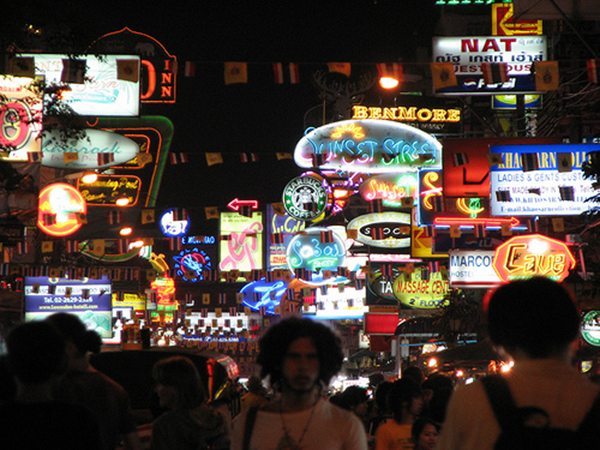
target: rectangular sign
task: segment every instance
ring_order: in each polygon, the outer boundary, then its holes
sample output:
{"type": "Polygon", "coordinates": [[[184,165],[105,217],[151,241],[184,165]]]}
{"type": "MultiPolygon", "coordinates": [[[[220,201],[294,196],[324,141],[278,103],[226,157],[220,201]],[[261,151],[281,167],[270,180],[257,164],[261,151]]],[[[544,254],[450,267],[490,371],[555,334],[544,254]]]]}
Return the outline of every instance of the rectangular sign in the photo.
{"type": "MultiPolygon", "coordinates": [[[[136,55],[82,55],[76,59],[85,59],[87,67],[85,83],[69,83],[70,90],[62,92],[64,103],[72,108],[76,114],[95,116],[139,116],[140,92],[139,73],[137,82],[121,80],[117,78],[117,60],[137,60],[137,67],[140,68],[140,57],[136,55]]],[[[32,54],[20,54],[19,56],[33,57],[35,62],[36,75],[44,76],[47,83],[61,83],[61,77],[63,69],[63,59],[69,59],[69,55],[53,54],[32,54]]]]}
{"type": "Polygon", "coordinates": [[[252,217],[246,217],[234,212],[224,212],[220,214],[220,241],[219,245],[220,255],[220,260],[219,269],[222,271],[238,270],[244,272],[263,268],[263,254],[262,250],[263,244],[263,227],[262,212],[253,212],[252,217]]]}
{"type": "Polygon", "coordinates": [[[269,236],[267,270],[280,269],[288,269],[286,250],[289,243],[295,234],[305,228],[305,222],[294,218],[286,214],[281,214],[275,211],[272,204],[267,205],[267,236],[269,236]],[[277,239],[271,237],[276,235],[277,239]]]}
{"type": "Polygon", "coordinates": [[[373,335],[394,335],[394,334],[399,323],[399,318],[398,313],[366,313],[364,317],[364,330],[366,334],[373,335]]]}
{"type": "Polygon", "coordinates": [[[364,286],[360,289],[350,286],[346,286],[341,290],[334,286],[329,286],[324,293],[322,288],[316,290],[315,304],[310,306],[308,310],[304,310],[304,315],[309,315],[314,314],[314,318],[330,320],[335,319],[362,319],[364,314],[368,309],[366,305],[366,290],[364,286]]]}
{"type": "Polygon", "coordinates": [[[117,199],[126,197],[129,201],[128,208],[137,205],[142,185],[140,177],[128,175],[98,175],[98,179],[92,183],[82,183],[80,178],[77,181],[77,187],[86,201],[87,205],[115,207],[117,199]]]}
{"type": "Polygon", "coordinates": [[[545,36],[466,36],[464,37],[434,37],[432,45],[432,56],[434,62],[446,62],[453,63],[457,79],[458,85],[437,90],[437,94],[456,95],[489,95],[495,93],[527,93],[536,92],[534,78],[531,73],[531,68],[534,62],[547,60],[547,42],[545,36]],[[502,83],[485,85],[480,67],[482,62],[498,63],[502,62],[508,64],[509,81],[502,83]]]}
{"type": "Polygon", "coordinates": [[[100,336],[106,338],[112,336],[112,320],[111,313],[112,287],[109,278],[93,279],[76,279],[40,277],[25,277],[24,293],[25,311],[25,321],[42,320],[53,313],[65,312],[77,315],[84,323],[88,329],[98,332],[100,336]]]}
{"type": "Polygon", "coordinates": [[[491,147],[491,152],[498,155],[501,159],[502,163],[491,167],[491,215],[501,216],[566,215],[578,215],[592,207],[592,203],[584,201],[595,194],[591,179],[584,179],[581,167],[589,152],[600,151],[600,144],[552,144],[547,145],[533,145],[523,146],[511,145],[491,147]],[[560,164],[567,164],[572,170],[559,171],[560,164]],[[538,168],[535,170],[524,170],[524,160],[529,169],[538,168]]]}
{"type": "Polygon", "coordinates": [[[449,258],[449,271],[448,271],[450,286],[455,287],[487,288],[495,286],[501,283],[500,279],[492,266],[493,259],[495,252],[492,250],[451,250],[449,258]]]}

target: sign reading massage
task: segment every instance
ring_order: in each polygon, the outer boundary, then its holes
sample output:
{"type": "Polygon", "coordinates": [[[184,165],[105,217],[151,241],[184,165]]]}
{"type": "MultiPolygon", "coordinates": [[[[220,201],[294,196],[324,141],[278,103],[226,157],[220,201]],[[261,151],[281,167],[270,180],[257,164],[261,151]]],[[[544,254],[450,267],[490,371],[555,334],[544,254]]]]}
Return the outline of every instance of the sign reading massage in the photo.
{"type": "Polygon", "coordinates": [[[600,144],[546,144],[518,146],[519,145],[491,146],[489,151],[500,156],[502,163],[491,166],[491,213],[498,216],[561,215],[577,215],[588,210],[593,205],[585,200],[595,195],[591,179],[583,179],[582,164],[586,159],[588,153],[600,151],[600,144]]]}
{"type": "Polygon", "coordinates": [[[321,169],[342,170],[350,172],[373,173],[398,172],[416,170],[420,168],[442,168],[441,144],[432,136],[416,128],[400,123],[370,119],[363,120],[349,120],[331,123],[318,128],[309,128],[295,147],[294,158],[297,165],[303,168],[317,167],[321,169]]]}
{"type": "MultiPolygon", "coordinates": [[[[117,78],[117,61],[136,61],[139,71],[140,59],[138,55],[112,55],[82,55],[76,59],[85,59],[87,68],[86,75],[87,80],[83,83],[69,83],[69,90],[63,92],[62,96],[64,103],[71,107],[76,114],[94,116],[139,116],[140,88],[139,82],[128,81],[117,78]]],[[[37,75],[45,77],[46,83],[61,83],[61,77],[63,69],[63,60],[69,60],[69,55],[51,54],[32,54],[18,55],[26,57],[33,57],[37,75]]]]}
{"type": "Polygon", "coordinates": [[[433,62],[448,62],[454,65],[458,85],[441,89],[436,93],[455,95],[487,95],[504,92],[513,93],[524,93],[536,91],[531,69],[534,62],[547,60],[547,44],[545,36],[480,36],[476,37],[434,37],[432,46],[433,62]],[[509,79],[506,83],[491,84],[485,85],[480,67],[482,62],[495,63],[507,63],[509,79]]]}

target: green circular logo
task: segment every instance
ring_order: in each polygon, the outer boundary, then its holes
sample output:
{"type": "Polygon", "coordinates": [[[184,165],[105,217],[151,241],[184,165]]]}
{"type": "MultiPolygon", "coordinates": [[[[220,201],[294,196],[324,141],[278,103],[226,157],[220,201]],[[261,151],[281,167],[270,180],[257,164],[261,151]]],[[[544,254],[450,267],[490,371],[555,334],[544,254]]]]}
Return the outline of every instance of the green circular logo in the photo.
{"type": "Polygon", "coordinates": [[[300,220],[309,221],[314,219],[321,215],[326,208],[328,195],[326,190],[321,180],[312,176],[301,176],[293,179],[285,186],[283,193],[283,202],[286,212],[292,217],[300,220]]]}
{"type": "Polygon", "coordinates": [[[581,328],[581,333],[584,340],[588,343],[593,346],[600,346],[600,310],[594,310],[586,313],[583,318],[581,328]]]}

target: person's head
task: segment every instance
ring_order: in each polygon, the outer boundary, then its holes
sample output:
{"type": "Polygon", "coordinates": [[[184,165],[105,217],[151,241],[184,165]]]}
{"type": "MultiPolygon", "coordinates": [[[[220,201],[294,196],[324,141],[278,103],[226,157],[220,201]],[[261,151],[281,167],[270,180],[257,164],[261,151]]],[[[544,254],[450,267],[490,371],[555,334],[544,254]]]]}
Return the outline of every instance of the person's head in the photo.
{"type": "Polygon", "coordinates": [[[424,403],[421,387],[412,380],[403,378],[394,382],[392,387],[388,394],[388,401],[389,407],[393,414],[395,420],[399,422],[404,422],[418,416],[423,409],[424,403]]]}
{"type": "Polygon", "coordinates": [[[572,298],[563,286],[547,278],[536,277],[525,280],[513,281],[496,289],[488,299],[487,310],[488,329],[491,341],[511,354],[517,349],[530,358],[543,358],[559,354],[568,349],[569,345],[578,335],[580,320],[578,312],[572,298]]]}
{"type": "Polygon", "coordinates": [[[410,379],[420,386],[424,380],[424,376],[422,371],[419,367],[415,366],[408,366],[402,373],[402,378],[405,378],[410,379]]]}
{"type": "Polygon", "coordinates": [[[415,444],[415,450],[434,450],[436,446],[438,437],[440,430],[440,424],[428,418],[420,418],[415,421],[412,427],[412,437],[415,444]]]}
{"type": "Polygon", "coordinates": [[[13,329],[7,337],[6,342],[9,367],[16,378],[23,384],[39,384],[47,382],[61,375],[66,368],[65,340],[57,330],[49,323],[41,321],[23,323],[13,329]]]}
{"type": "Polygon", "coordinates": [[[158,396],[161,407],[169,409],[191,409],[201,404],[206,400],[206,396],[199,373],[191,360],[184,356],[175,356],[166,358],[160,360],[154,364],[152,373],[155,384],[155,390],[158,396]]]}
{"type": "Polygon", "coordinates": [[[71,358],[82,358],[90,352],[94,354],[99,353],[101,349],[102,343],[100,335],[96,332],[92,330],[88,330],[83,322],[75,315],[67,313],[55,313],[44,319],[52,324],[63,336],[67,342],[67,355],[71,358]]]}
{"type": "Polygon", "coordinates": [[[319,382],[327,385],[332,377],[340,370],[343,359],[340,338],[326,326],[310,319],[293,317],[282,320],[269,328],[259,341],[259,354],[256,361],[261,367],[261,374],[263,378],[269,376],[270,384],[278,389],[286,387],[298,392],[312,390],[319,382]]]}
{"type": "Polygon", "coordinates": [[[347,405],[347,409],[352,411],[360,417],[364,417],[367,412],[367,406],[368,398],[367,391],[365,388],[358,386],[349,386],[343,391],[342,395],[344,404],[347,405]]]}

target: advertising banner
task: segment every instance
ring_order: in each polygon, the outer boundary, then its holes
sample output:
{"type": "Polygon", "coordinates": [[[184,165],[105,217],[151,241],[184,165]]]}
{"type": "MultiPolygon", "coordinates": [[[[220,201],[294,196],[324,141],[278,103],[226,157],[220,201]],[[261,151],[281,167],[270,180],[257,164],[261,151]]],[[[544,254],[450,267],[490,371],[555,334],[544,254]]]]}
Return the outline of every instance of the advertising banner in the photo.
{"type": "Polygon", "coordinates": [[[25,277],[24,292],[25,314],[25,321],[42,320],[53,313],[65,312],[77,315],[84,323],[88,329],[96,331],[104,338],[112,337],[111,298],[112,287],[109,278],[93,279],[75,279],[40,277],[25,277]]]}
{"type": "Polygon", "coordinates": [[[501,146],[497,145],[491,146],[491,152],[498,155],[502,163],[491,166],[491,215],[502,216],[527,216],[544,215],[548,216],[567,215],[578,215],[591,208],[592,203],[584,201],[595,194],[591,179],[584,179],[581,167],[589,152],[600,152],[600,144],[550,144],[546,145],[529,145],[525,146],[509,145],[501,146]]]}
{"type": "Polygon", "coordinates": [[[286,214],[281,214],[275,211],[271,203],[267,207],[267,236],[271,237],[274,235],[279,237],[278,242],[274,242],[274,239],[270,239],[268,246],[268,250],[267,269],[270,271],[274,269],[288,269],[288,264],[286,254],[286,249],[295,234],[301,231],[305,228],[305,222],[301,220],[292,217],[286,214]]]}
{"type": "Polygon", "coordinates": [[[502,283],[492,265],[495,251],[491,250],[451,250],[449,256],[449,278],[450,286],[454,288],[470,287],[471,288],[487,288],[495,286],[502,283]]]}
{"type": "Polygon", "coordinates": [[[263,268],[263,221],[261,212],[253,212],[251,217],[246,217],[234,212],[224,212],[220,214],[220,241],[219,245],[220,255],[220,259],[219,270],[226,271],[236,270],[244,272],[263,268]]]}

